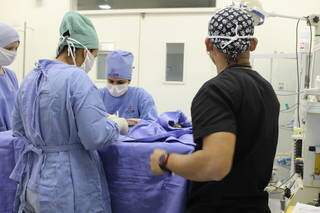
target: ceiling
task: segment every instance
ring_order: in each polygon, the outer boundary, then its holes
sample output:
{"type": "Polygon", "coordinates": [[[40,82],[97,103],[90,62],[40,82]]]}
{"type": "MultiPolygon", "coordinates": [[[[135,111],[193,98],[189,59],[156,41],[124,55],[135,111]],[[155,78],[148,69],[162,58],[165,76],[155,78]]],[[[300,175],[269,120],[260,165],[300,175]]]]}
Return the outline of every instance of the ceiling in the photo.
{"type": "Polygon", "coordinates": [[[98,10],[100,4],[106,4],[110,5],[112,9],[132,9],[153,8],[174,8],[181,7],[179,8],[201,7],[214,7],[215,5],[215,1],[217,0],[77,0],[78,4],[78,10],[98,10]]]}

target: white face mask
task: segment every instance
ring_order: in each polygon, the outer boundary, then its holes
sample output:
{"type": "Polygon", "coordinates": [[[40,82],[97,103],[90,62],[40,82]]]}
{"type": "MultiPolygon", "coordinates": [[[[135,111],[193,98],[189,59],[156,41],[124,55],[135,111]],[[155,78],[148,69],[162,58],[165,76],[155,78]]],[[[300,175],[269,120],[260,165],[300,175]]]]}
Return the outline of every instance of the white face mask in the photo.
{"type": "Polygon", "coordinates": [[[107,86],[107,88],[110,94],[115,97],[119,97],[125,94],[128,90],[128,84],[126,83],[127,84],[113,85],[108,83],[107,86]]]}
{"type": "Polygon", "coordinates": [[[12,63],[16,57],[17,53],[16,51],[10,51],[0,47],[0,66],[7,66],[11,64],[12,64],[12,63]]]}
{"type": "Polygon", "coordinates": [[[86,53],[87,51],[86,57],[82,65],[81,66],[82,69],[87,73],[91,70],[94,64],[95,60],[95,58],[90,51],[86,49],[86,53]]]}

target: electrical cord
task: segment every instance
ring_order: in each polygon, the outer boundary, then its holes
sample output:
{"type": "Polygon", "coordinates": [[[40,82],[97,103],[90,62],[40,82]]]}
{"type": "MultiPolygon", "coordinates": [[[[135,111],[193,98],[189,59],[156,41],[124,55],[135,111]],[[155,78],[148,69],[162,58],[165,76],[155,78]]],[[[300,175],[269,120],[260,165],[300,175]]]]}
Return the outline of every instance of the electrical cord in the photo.
{"type": "Polygon", "coordinates": [[[281,181],[282,183],[278,186],[271,184],[268,185],[272,187],[273,187],[277,190],[282,190],[284,193],[285,189],[281,188],[283,186],[290,181],[290,179],[294,177],[295,173],[293,173],[293,174],[289,176],[289,177],[284,179],[285,180],[283,183],[283,180],[281,181]]]}
{"type": "Polygon", "coordinates": [[[291,178],[294,178],[292,177],[296,174],[294,173],[292,174],[287,178],[284,179],[285,181],[282,180],[281,182],[283,183],[278,186],[280,188],[287,183],[288,183],[291,178]]]}
{"type": "Polygon", "coordinates": [[[312,49],[313,40],[312,27],[310,19],[309,20],[310,16],[306,17],[307,21],[308,26],[309,24],[310,34],[310,41],[309,52],[308,65],[307,80],[306,78],[307,82],[307,88],[310,88],[311,67],[311,63],[312,49]]]}
{"type": "Polygon", "coordinates": [[[284,192],[284,189],[282,188],[280,188],[272,184],[267,185],[270,187],[274,187],[275,189],[270,191],[269,193],[275,194],[279,194],[284,192]],[[276,190],[281,190],[278,192],[276,192],[276,190]]]}
{"type": "Polygon", "coordinates": [[[299,63],[298,46],[298,34],[299,24],[301,20],[302,19],[298,19],[296,26],[296,60],[297,64],[296,62],[297,70],[297,117],[298,127],[300,128],[301,124],[300,126],[300,78],[299,67],[299,63]]]}

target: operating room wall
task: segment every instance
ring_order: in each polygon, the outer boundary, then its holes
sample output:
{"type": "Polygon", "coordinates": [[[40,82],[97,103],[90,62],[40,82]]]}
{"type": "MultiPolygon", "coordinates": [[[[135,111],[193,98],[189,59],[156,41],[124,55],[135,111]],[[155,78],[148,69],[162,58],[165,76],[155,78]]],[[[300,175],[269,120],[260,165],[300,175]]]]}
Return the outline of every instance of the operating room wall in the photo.
{"type": "MultiPolygon", "coordinates": [[[[138,71],[139,69],[139,38],[140,20],[140,16],[133,14],[125,14],[121,15],[104,15],[92,16],[90,17],[96,28],[97,32],[99,36],[100,46],[100,51],[106,52],[118,49],[126,50],[132,52],[134,56],[134,67],[133,74],[132,85],[138,85],[138,81],[139,75],[138,71]]],[[[105,80],[98,80],[96,76],[97,76],[97,67],[93,66],[93,71],[88,74],[98,87],[105,87],[105,80]]]]}
{"type": "Polygon", "coordinates": [[[18,30],[21,38],[21,45],[18,51],[17,60],[10,66],[16,73],[20,83],[24,75],[26,75],[34,66],[37,60],[45,58],[54,58],[59,36],[58,29],[59,31],[59,25],[65,12],[69,10],[71,6],[71,0],[0,0],[0,5],[1,11],[0,16],[0,20],[13,26],[18,30]],[[23,62],[23,57],[25,56],[25,64],[23,62]],[[25,55],[24,54],[24,46],[25,48],[25,55]]]}
{"type": "Polygon", "coordinates": [[[143,29],[141,35],[141,63],[140,67],[141,83],[155,97],[160,112],[171,110],[181,110],[190,116],[190,108],[192,100],[198,90],[205,81],[216,75],[216,70],[207,55],[204,43],[204,39],[207,33],[206,31],[209,14],[197,13],[195,14],[147,14],[143,20],[143,29]],[[183,82],[165,82],[166,64],[166,43],[184,43],[184,65],[183,82]]]}

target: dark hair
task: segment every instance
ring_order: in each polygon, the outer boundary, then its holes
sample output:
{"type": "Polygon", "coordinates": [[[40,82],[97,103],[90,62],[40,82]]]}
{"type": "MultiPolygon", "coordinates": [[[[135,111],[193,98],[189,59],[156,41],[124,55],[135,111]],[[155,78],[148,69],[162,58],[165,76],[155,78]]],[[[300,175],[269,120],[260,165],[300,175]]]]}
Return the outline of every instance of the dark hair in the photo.
{"type": "MultiPolygon", "coordinates": [[[[57,52],[57,57],[58,57],[63,53],[67,51],[68,47],[69,46],[65,45],[63,46],[59,46],[57,52]]],[[[65,32],[61,35],[64,37],[70,37],[70,33],[69,30],[65,32]]]]}
{"type": "MultiPolygon", "coordinates": [[[[58,47],[57,56],[57,58],[62,54],[68,51],[68,47],[69,46],[65,45],[62,47],[58,47]]],[[[77,51],[79,48],[74,49],[77,51]]]]}
{"type": "Polygon", "coordinates": [[[226,55],[228,65],[237,64],[238,62],[238,57],[235,58],[228,55],[226,55]]]}

